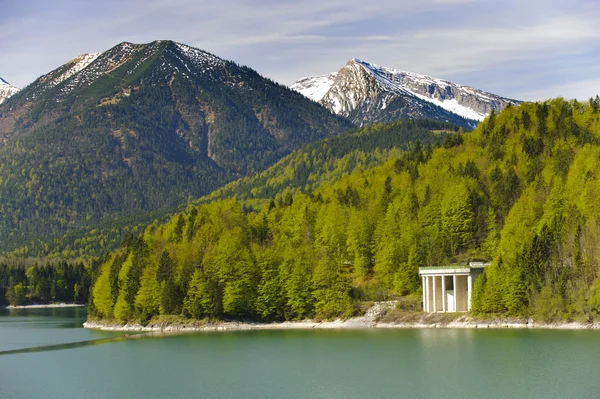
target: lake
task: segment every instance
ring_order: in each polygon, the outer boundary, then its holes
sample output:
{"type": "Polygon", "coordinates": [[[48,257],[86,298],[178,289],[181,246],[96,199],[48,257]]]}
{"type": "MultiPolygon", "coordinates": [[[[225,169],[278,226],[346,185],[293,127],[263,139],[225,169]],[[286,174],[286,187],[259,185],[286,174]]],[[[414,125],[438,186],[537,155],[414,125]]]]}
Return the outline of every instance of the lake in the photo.
{"type": "Polygon", "coordinates": [[[87,330],[80,327],[86,316],[84,308],[0,310],[0,399],[165,398],[435,398],[600,398],[600,331],[484,330],[427,329],[417,330],[312,330],[212,332],[134,339],[122,338],[124,333],[87,330]]]}

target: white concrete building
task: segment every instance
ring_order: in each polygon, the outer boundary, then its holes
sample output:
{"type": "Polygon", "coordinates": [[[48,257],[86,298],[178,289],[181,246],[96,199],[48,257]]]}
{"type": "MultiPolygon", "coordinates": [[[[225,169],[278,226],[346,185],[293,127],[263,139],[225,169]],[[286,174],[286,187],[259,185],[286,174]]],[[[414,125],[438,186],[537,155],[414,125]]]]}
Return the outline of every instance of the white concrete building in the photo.
{"type": "Polygon", "coordinates": [[[441,266],[423,267],[419,268],[419,273],[422,279],[423,287],[423,310],[430,313],[439,312],[466,312],[471,310],[471,296],[475,279],[483,272],[483,268],[490,264],[489,263],[477,262],[470,262],[469,265],[441,266]]]}

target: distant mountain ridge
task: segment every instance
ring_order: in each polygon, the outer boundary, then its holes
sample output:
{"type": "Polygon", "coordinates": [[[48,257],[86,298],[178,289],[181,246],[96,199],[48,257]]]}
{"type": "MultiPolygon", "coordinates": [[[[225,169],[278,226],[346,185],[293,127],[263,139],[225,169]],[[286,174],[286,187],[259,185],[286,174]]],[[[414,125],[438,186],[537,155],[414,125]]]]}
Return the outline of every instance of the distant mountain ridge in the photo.
{"type": "Polygon", "coordinates": [[[518,105],[520,101],[502,97],[467,86],[440,79],[369,63],[358,59],[352,59],[337,72],[322,76],[303,78],[294,83],[290,87],[315,101],[319,102],[336,114],[346,116],[354,123],[360,125],[376,122],[387,122],[400,119],[410,119],[427,118],[452,123],[471,128],[493,110],[500,111],[510,104],[518,105]]]}
{"type": "Polygon", "coordinates": [[[80,257],[84,258],[102,255],[103,251],[117,249],[124,239],[133,232],[142,230],[152,223],[164,223],[174,215],[193,206],[233,198],[244,202],[245,210],[258,209],[273,198],[277,201],[291,198],[300,192],[307,193],[313,192],[327,182],[332,182],[350,174],[381,164],[407,150],[442,145],[446,147],[457,145],[461,142],[458,126],[429,120],[406,120],[391,123],[370,125],[365,127],[351,129],[337,136],[318,141],[296,150],[264,170],[241,178],[227,184],[208,194],[176,208],[146,213],[136,218],[127,217],[112,220],[61,236],[49,238],[44,237],[15,250],[13,254],[36,257],[80,257]]]}
{"type": "Polygon", "coordinates": [[[0,106],[0,166],[0,213],[0,251],[16,247],[41,235],[53,237],[96,224],[103,220],[134,215],[179,205],[209,192],[236,178],[264,169],[297,148],[323,138],[335,136],[352,127],[351,123],[286,87],[259,75],[256,71],[184,44],[163,40],[145,44],[121,43],[107,51],[82,55],[37,79],[0,106]]]}
{"type": "Polygon", "coordinates": [[[6,81],[0,77],[0,105],[4,102],[10,97],[15,94],[20,90],[16,87],[11,85],[6,81]]]}

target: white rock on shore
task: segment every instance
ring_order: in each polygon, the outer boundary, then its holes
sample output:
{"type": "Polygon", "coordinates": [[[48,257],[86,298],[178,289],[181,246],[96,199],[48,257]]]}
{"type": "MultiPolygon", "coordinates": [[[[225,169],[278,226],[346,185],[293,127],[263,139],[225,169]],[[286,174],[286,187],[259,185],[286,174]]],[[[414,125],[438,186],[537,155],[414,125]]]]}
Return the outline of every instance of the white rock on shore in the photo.
{"type": "Polygon", "coordinates": [[[108,322],[92,321],[86,321],[83,327],[110,331],[165,332],[224,331],[247,330],[276,330],[299,329],[361,329],[378,328],[382,329],[399,328],[453,328],[457,329],[468,328],[492,328],[499,329],[512,328],[545,329],[566,329],[570,330],[583,329],[600,329],[600,323],[583,323],[575,322],[553,323],[537,323],[530,319],[524,320],[499,319],[495,320],[476,320],[467,315],[463,315],[451,320],[440,320],[440,316],[449,314],[432,314],[422,313],[418,320],[407,322],[400,321],[394,322],[380,322],[379,320],[398,305],[396,301],[377,302],[362,316],[344,320],[324,321],[290,321],[273,323],[225,322],[198,324],[168,324],[164,325],[116,324],[108,322]]]}
{"type": "Polygon", "coordinates": [[[352,328],[361,329],[374,327],[372,321],[366,318],[353,318],[346,320],[339,320],[321,322],[317,321],[289,321],[277,323],[260,323],[238,322],[231,322],[209,323],[201,325],[185,325],[181,324],[165,325],[151,325],[143,326],[139,324],[107,324],[95,321],[87,321],[82,325],[86,328],[98,329],[108,331],[132,331],[143,332],[162,331],[173,332],[196,331],[224,331],[247,330],[275,330],[298,329],[331,329],[352,328]]]}
{"type": "Polygon", "coordinates": [[[87,305],[68,303],[54,303],[52,304],[44,304],[22,305],[16,305],[18,306],[9,305],[4,308],[8,309],[26,309],[49,308],[55,308],[78,307],[84,307],[87,305]]]}

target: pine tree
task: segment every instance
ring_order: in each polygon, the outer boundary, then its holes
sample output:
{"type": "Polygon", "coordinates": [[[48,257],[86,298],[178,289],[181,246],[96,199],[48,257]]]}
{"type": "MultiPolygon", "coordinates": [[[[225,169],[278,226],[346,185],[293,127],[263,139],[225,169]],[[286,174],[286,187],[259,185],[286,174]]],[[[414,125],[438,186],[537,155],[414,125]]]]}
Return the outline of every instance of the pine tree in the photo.
{"type": "Polygon", "coordinates": [[[463,184],[459,184],[452,187],[445,195],[442,204],[442,229],[448,240],[450,251],[452,256],[456,256],[459,250],[469,246],[472,236],[474,216],[471,203],[471,195],[468,188],[463,184]]]}

